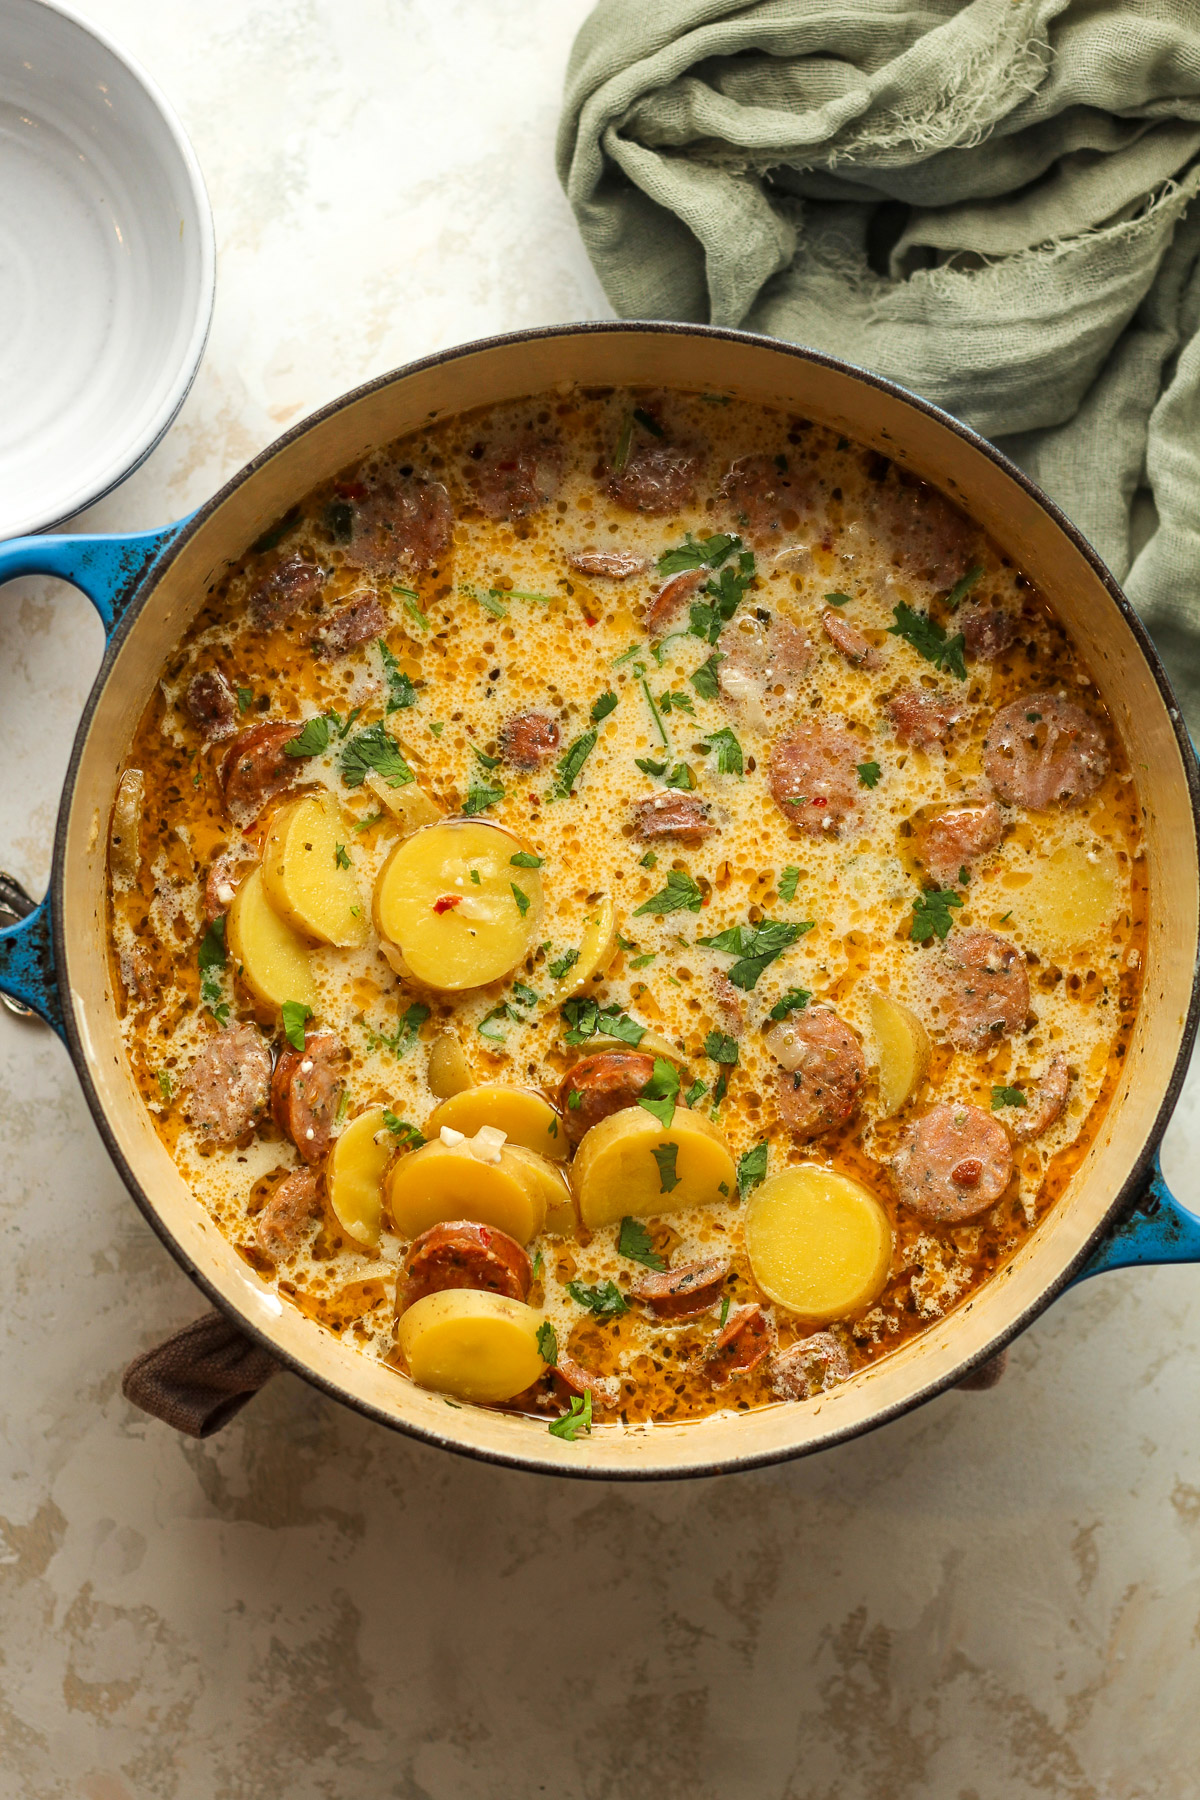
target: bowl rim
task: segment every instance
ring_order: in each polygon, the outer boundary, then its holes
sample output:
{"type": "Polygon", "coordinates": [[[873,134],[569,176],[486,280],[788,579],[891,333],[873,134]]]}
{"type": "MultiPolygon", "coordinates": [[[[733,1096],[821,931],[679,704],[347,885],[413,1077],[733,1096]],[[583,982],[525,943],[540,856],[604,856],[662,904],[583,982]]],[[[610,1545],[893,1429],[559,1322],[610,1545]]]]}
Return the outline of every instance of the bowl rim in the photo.
{"type": "MultiPolygon", "coordinates": [[[[85,1036],[75,1015],[73,996],[63,991],[64,1036],[95,1126],[117,1170],[146,1221],[209,1302],[287,1370],[368,1419],[438,1449],[529,1473],[596,1481],[654,1481],[696,1479],[781,1464],[849,1442],[895,1420],[950,1389],[1022,1334],[1068,1287],[1115,1225],[1144,1198],[1161,1140],[1179,1097],[1200,1023],[1200,958],[1196,961],[1176,1059],[1142,1147],[1080,1248],[993,1340],[949,1372],[919,1381],[910,1392],[860,1421],[794,1444],[690,1464],[616,1467],[546,1462],[533,1454],[475,1446],[382,1409],[350,1392],[277,1344],[268,1331],[231,1302],[174,1237],[128,1163],[91,1077],[85,1036]]],[[[64,781],[55,834],[50,892],[55,964],[67,969],[64,890],[71,804],[91,722],[116,659],[152,594],[160,574],[227,499],[286,447],[341,410],[406,377],[478,353],[537,340],[613,333],[686,335],[749,344],[844,373],[919,410],[991,460],[1047,513],[1097,575],[1133,636],[1153,676],[1178,745],[1191,808],[1192,830],[1200,854],[1200,765],[1167,673],[1142,621],[1110,571],[1079,530],[1024,472],[977,431],[894,381],[822,351],[756,333],[689,322],[646,320],[594,320],[517,330],[449,347],[366,381],[317,409],[262,449],[196,511],[142,573],[107,647],[78,727],[64,781]]]]}
{"type": "Polygon", "coordinates": [[[197,376],[206,347],[214,312],[216,277],[216,240],[212,209],[200,164],[178,114],[157,82],[137,60],[100,27],[61,0],[0,0],[0,11],[37,10],[56,15],[97,43],[143,90],[161,120],[182,171],[194,211],[199,240],[198,269],[191,296],[192,325],[169,388],[156,410],[124,444],[111,450],[103,465],[47,511],[41,506],[0,531],[4,538],[35,534],[56,527],[106,496],[137,470],[159,444],[179,412],[197,376]]]}

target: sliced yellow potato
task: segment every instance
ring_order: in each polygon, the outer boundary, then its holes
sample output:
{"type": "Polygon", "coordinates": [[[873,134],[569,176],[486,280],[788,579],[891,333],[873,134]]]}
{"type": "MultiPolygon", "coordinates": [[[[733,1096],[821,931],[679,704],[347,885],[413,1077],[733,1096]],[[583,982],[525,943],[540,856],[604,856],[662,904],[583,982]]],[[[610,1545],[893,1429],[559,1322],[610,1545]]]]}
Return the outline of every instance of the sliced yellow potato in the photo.
{"type": "Polygon", "coordinates": [[[436,1223],[467,1219],[503,1230],[521,1244],[526,1244],[543,1228],[545,1217],[545,1189],[531,1178],[526,1165],[507,1147],[500,1148],[495,1162],[481,1160],[470,1148],[470,1140],[450,1146],[436,1139],[394,1164],[385,1184],[385,1203],[397,1233],[412,1239],[436,1223]]]}
{"type": "Polygon", "coordinates": [[[435,1137],[444,1125],[472,1136],[484,1125],[495,1126],[504,1132],[511,1145],[522,1145],[554,1161],[564,1161],[570,1156],[570,1146],[558,1113],[543,1095],[532,1089],[492,1082],[470,1087],[447,1098],[431,1114],[424,1129],[429,1138],[435,1137]]]}
{"type": "Polygon", "coordinates": [[[373,1250],[378,1247],[383,1213],[382,1183],[384,1174],[397,1148],[397,1140],[386,1127],[384,1108],[374,1108],[352,1120],[334,1143],[326,1162],[326,1179],[330,1207],[343,1230],[358,1242],[373,1250]]]}
{"type": "Polygon", "coordinates": [[[294,930],[316,941],[344,948],[362,946],[370,930],[366,904],[350,864],[347,843],[353,836],[333,795],[324,793],[302,797],[284,806],[273,816],[265,841],[262,858],[263,887],[269,901],[294,930]]]}
{"type": "MultiPolygon", "coordinates": [[[[647,1029],[636,1048],[652,1056],[660,1056],[679,1065],[687,1062],[687,1055],[659,1033],[647,1029]]],[[[613,1048],[627,1050],[632,1047],[628,1041],[601,1032],[588,1039],[580,1049],[580,1055],[589,1055],[596,1051],[613,1048]]]]}
{"type": "Polygon", "coordinates": [[[286,1001],[295,1001],[316,1008],[317,997],[306,943],[267,901],[260,869],[254,869],[239,887],[227,915],[227,944],[238,974],[257,1001],[277,1012],[286,1001]]]}
{"type": "Polygon", "coordinates": [[[929,1066],[930,1042],[925,1026],[912,1010],[882,992],[874,991],[869,996],[870,1019],[878,1053],[878,1091],[881,1116],[890,1117],[900,1111],[924,1081],[929,1066]]]}
{"type": "Polygon", "coordinates": [[[555,1005],[583,991],[593,977],[603,972],[612,958],[616,942],[616,918],[612,900],[605,894],[586,917],[578,958],[559,980],[548,997],[548,1004],[555,1005]]]}
{"type": "Polygon", "coordinates": [[[394,790],[378,774],[368,773],[364,783],[396,821],[404,835],[408,836],[423,826],[437,822],[444,816],[442,807],[416,782],[394,790]]]}
{"type": "Polygon", "coordinates": [[[497,1294],[459,1288],[429,1294],[406,1309],[398,1322],[396,1336],[413,1380],[419,1385],[469,1401],[492,1403],[512,1399],[539,1378],[547,1366],[538,1348],[538,1333],[545,1315],[522,1303],[497,1294]]]}
{"type": "Polygon", "coordinates": [[[383,866],[375,890],[375,918],[381,937],[398,948],[413,978],[431,987],[452,992],[479,986],[508,975],[526,956],[541,929],[542,889],[538,871],[514,866],[510,858],[523,847],[513,834],[490,822],[465,819],[445,821],[424,827],[398,845],[383,866]]]}
{"type": "Polygon", "coordinates": [[[438,1099],[447,1099],[473,1086],[473,1076],[460,1042],[453,1033],[447,1032],[436,1038],[430,1048],[427,1066],[427,1078],[430,1089],[438,1099]]]}
{"type": "Polygon", "coordinates": [[[109,843],[109,865],[114,884],[119,889],[128,889],[137,877],[141,860],[140,834],[142,818],[144,790],[144,775],[140,769],[129,768],[121,776],[113,806],[109,843]]]}
{"type": "Polygon", "coordinates": [[[701,1114],[676,1106],[670,1127],[665,1128],[643,1107],[631,1107],[601,1120],[584,1135],[576,1154],[572,1173],[582,1221],[591,1230],[620,1220],[623,1216],[650,1217],[686,1210],[736,1193],[735,1162],[720,1130],[701,1114]]]}
{"type": "Polygon", "coordinates": [[[545,1221],[542,1229],[556,1236],[572,1236],[578,1223],[572,1190],[566,1173],[562,1166],[516,1142],[505,1146],[511,1156],[524,1167],[530,1185],[539,1189],[545,1201],[545,1221]]]}
{"type": "Polygon", "coordinates": [[[1067,845],[1034,863],[1030,880],[1011,897],[1012,922],[1023,930],[1042,954],[1061,955],[1085,945],[1109,927],[1120,906],[1122,897],[1117,856],[1106,844],[1067,845]]]}
{"type": "Polygon", "coordinates": [[[762,1183],[750,1196],[745,1215],[746,1246],[756,1283],[771,1300],[815,1323],[827,1323],[848,1316],[873,1302],[885,1286],[891,1262],[892,1236],[887,1212],[871,1192],[857,1182],[816,1164],[789,1168],[762,1183]]]}

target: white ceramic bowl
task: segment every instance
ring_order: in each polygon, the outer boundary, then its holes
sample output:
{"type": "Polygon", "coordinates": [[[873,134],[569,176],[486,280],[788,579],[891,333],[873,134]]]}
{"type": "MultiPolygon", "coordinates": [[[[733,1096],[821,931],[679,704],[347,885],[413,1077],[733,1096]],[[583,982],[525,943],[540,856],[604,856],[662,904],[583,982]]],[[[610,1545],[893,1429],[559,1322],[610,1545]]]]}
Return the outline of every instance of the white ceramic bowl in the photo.
{"type": "Polygon", "coordinates": [[[0,0],[0,484],[0,538],[32,532],[68,517],[113,488],[140,463],[161,438],[190,388],[201,358],[212,312],[215,260],[212,218],[199,165],[175,114],[147,75],[109,40],[64,7],[41,0],[0,0]]]}

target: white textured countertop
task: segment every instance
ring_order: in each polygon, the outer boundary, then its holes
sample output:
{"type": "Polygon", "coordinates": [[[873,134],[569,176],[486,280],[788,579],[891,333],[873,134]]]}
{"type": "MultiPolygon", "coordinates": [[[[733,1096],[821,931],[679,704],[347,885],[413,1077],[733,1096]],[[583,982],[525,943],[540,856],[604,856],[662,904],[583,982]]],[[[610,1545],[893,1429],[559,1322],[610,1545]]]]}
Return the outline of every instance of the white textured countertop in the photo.
{"type": "MultiPolygon", "coordinates": [[[[119,1395],[129,1356],[201,1310],[201,1300],[143,1223],[104,1157],[64,1051],[47,1031],[0,1016],[1,1145],[0,1800],[524,1800],[1152,1800],[1194,1794],[1200,1743],[1200,1270],[1127,1271],[1069,1292],[1020,1343],[994,1393],[949,1395],[877,1434],[803,1464],[711,1482],[625,1488],[532,1478],[443,1455],[381,1430],[283,1375],[218,1438],[196,1445],[135,1413],[119,1395]]],[[[554,178],[551,155],[561,70],[588,0],[205,0],[76,0],[156,75],[183,115],[211,186],[220,255],[215,326],[198,383],[167,440],[128,484],[86,517],[99,528],[153,528],[189,510],[280,430],[344,389],[415,356],[480,334],[607,311],[554,178]]],[[[7,765],[0,800],[0,863],[42,891],[60,782],[102,636],[82,597],[43,581],[21,581],[0,602],[0,703],[7,765]]],[[[1200,1084],[1194,1085],[1169,1142],[1169,1172],[1200,1207],[1200,1084]]]]}

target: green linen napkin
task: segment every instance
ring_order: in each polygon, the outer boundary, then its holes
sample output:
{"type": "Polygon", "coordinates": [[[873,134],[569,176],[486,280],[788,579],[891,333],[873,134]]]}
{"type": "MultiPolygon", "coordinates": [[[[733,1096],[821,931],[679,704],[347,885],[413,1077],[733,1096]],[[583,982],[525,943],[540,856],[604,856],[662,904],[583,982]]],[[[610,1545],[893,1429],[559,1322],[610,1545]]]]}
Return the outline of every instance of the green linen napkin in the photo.
{"type": "Polygon", "coordinates": [[[1200,5],[1191,0],[660,0],[602,0],[580,31],[569,66],[558,150],[560,175],[610,302],[621,316],[705,320],[797,340],[880,372],[930,398],[993,439],[1061,504],[1124,583],[1162,649],[1194,729],[1200,721],[1200,207],[1191,204],[1200,186],[1200,5]]]}

